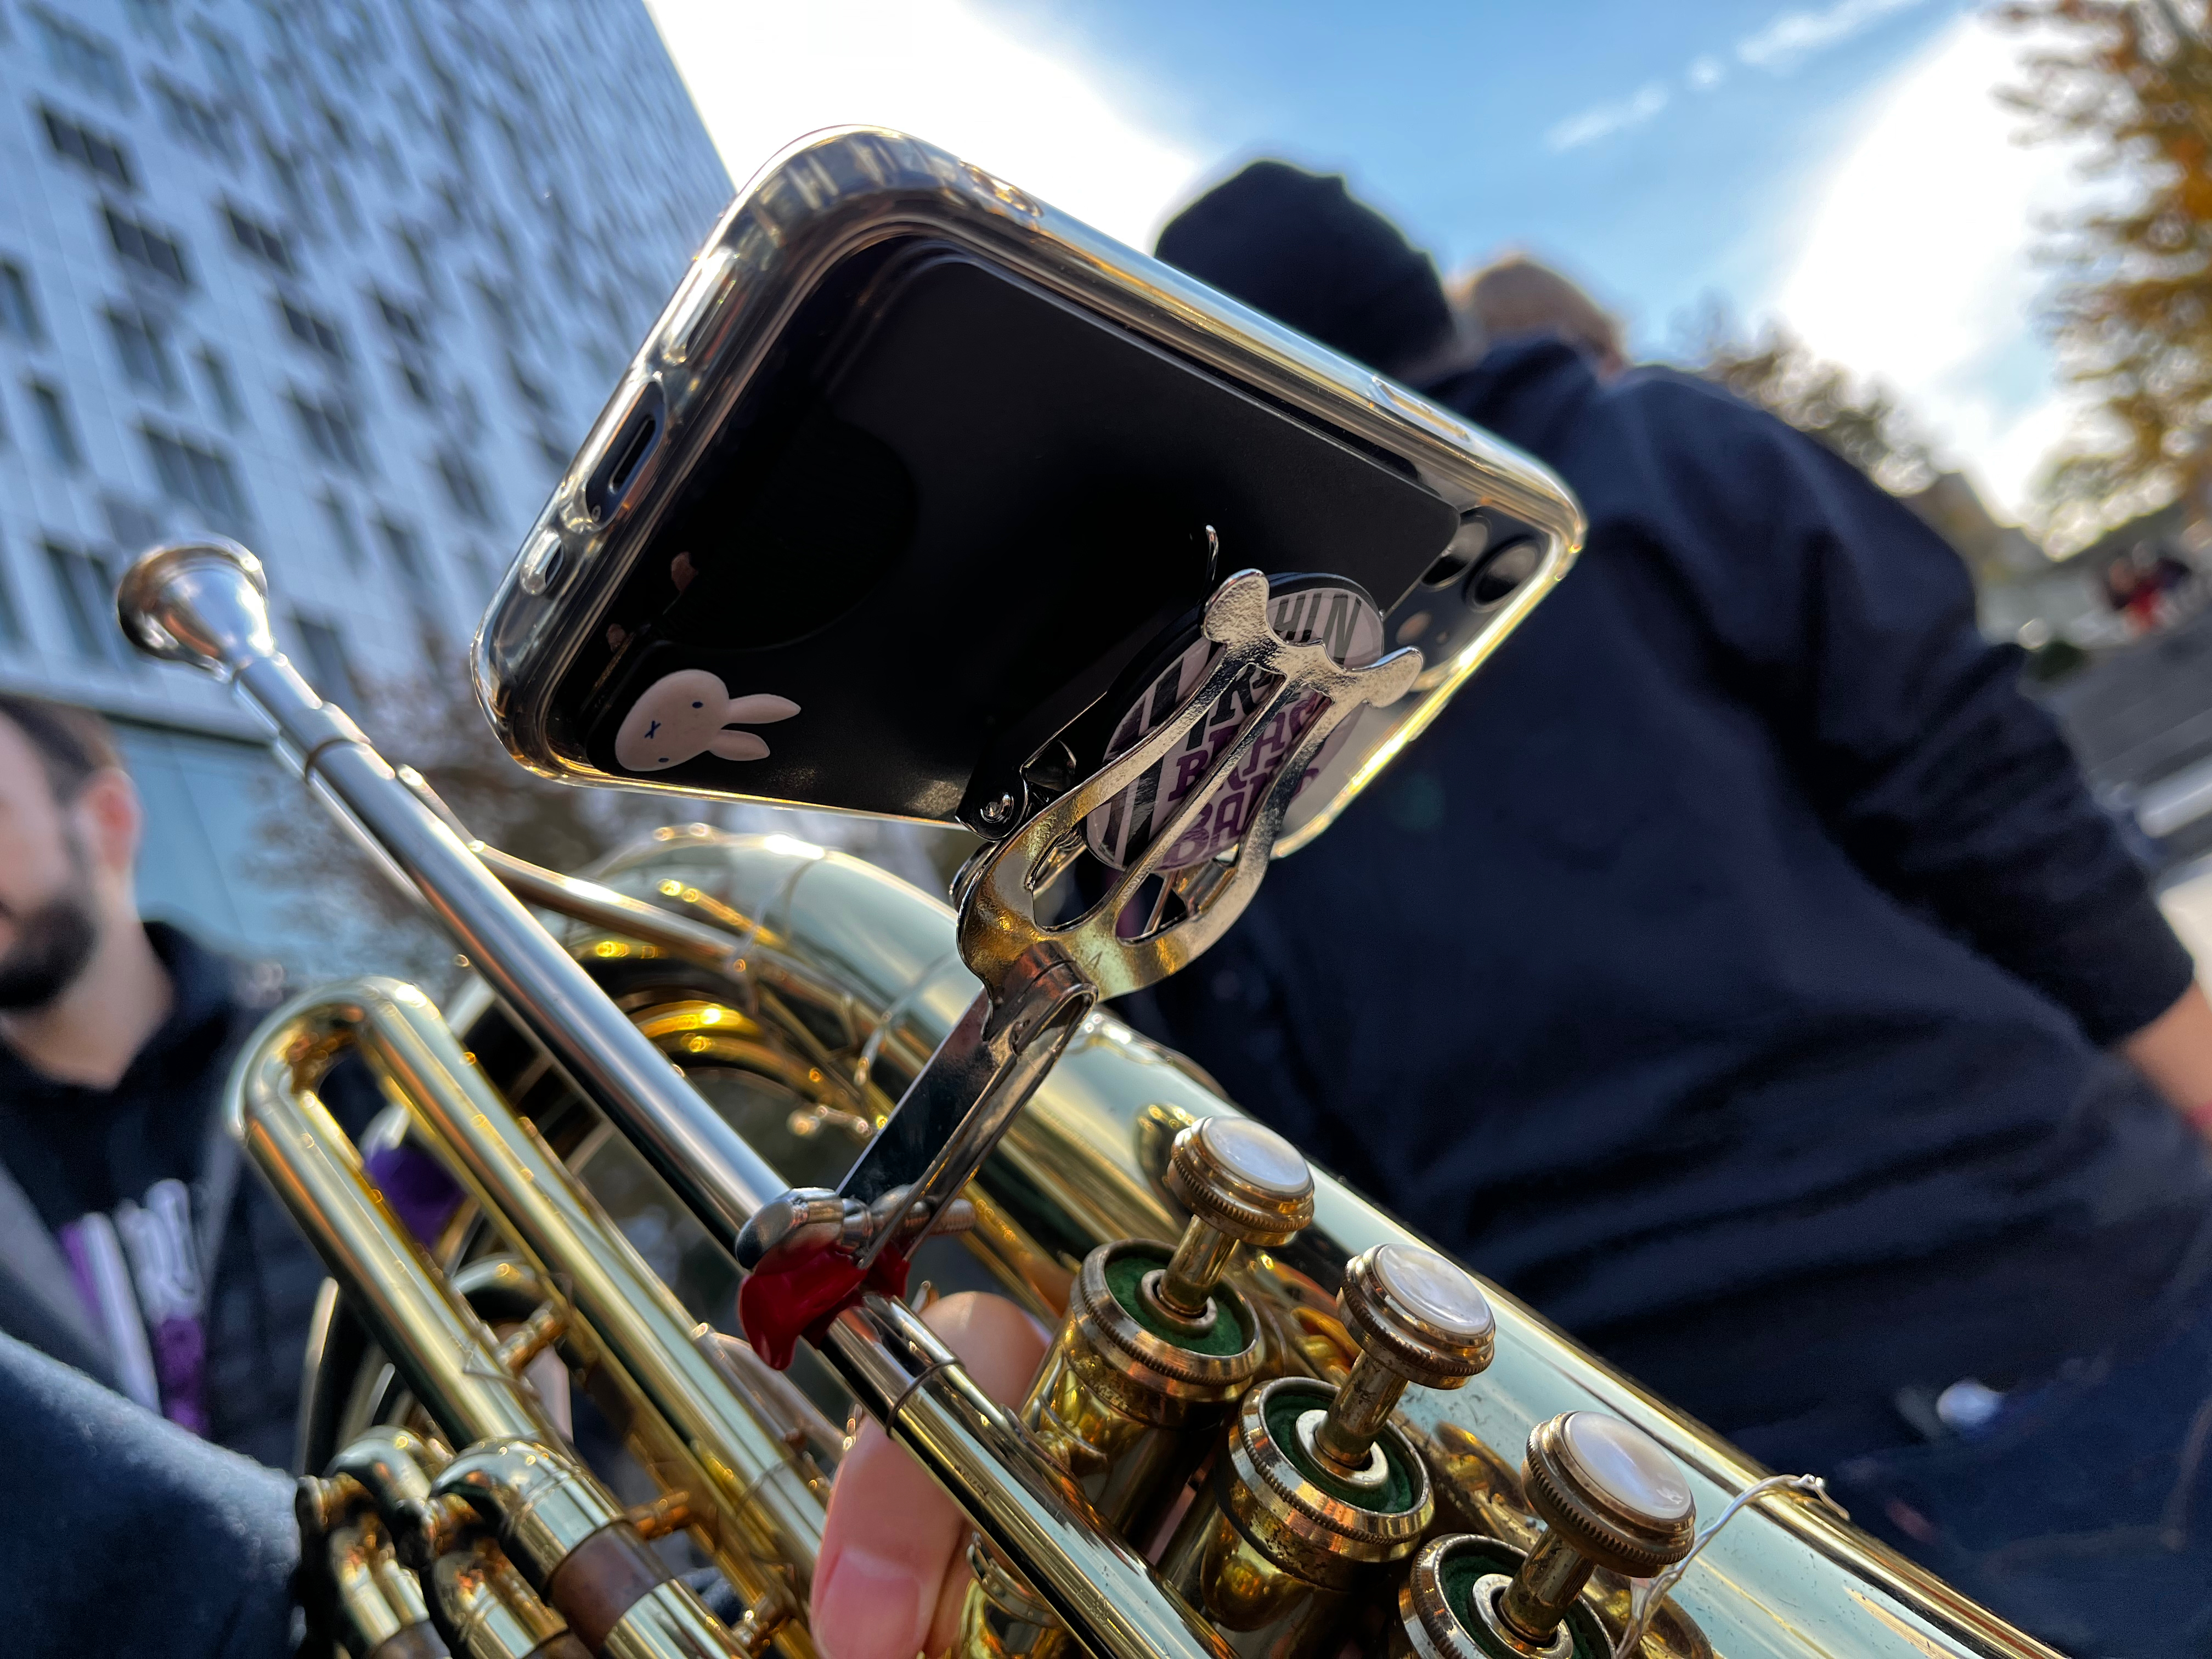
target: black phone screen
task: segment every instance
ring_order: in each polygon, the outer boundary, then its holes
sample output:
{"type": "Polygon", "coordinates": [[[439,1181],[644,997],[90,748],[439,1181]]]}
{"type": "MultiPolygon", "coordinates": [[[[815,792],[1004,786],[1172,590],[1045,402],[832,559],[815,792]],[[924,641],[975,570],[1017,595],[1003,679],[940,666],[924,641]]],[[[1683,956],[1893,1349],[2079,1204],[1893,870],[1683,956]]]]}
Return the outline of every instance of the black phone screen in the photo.
{"type": "Polygon", "coordinates": [[[702,787],[879,813],[945,819],[994,794],[1025,760],[1097,700],[1143,650],[1233,570],[1326,572],[1352,579],[1388,610],[1425,570],[1459,528],[1455,508],[1394,465],[999,268],[943,244],[912,239],[870,250],[819,287],[782,332],[774,356],[693,452],[608,615],[605,639],[570,675],[569,715],[597,766],[702,787]]]}

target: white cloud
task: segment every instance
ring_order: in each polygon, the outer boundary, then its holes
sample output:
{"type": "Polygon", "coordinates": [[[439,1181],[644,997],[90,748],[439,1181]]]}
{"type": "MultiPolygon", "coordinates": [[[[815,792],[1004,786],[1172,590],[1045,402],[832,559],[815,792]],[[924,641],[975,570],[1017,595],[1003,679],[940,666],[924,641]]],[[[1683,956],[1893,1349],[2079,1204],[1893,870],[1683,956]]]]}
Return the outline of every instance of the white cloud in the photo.
{"type": "Polygon", "coordinates": [[[1952,26],[1870,100],[1863,128],[1828,177],[1815,183],[1802,240],[1767,306],[1820,355],[1887,383],[1998,508],[2024,516],[2038,468],[2078,418],[2079,396],[2063,386],[2035,317],[2050,275],[2034,258],[2044,222],[2085,198],[2073,149],[2015,143],[2021,118],[1996,104],[1993,90],[2018,79],[2021,36],[1971,16],[1952,26]]]}
{"type": "Polygon", "coordinates": [[[1794,68],[1808,58],[1840,44],[1891,14],[1921,4],[1923,0],[1837,0],[1836,3],[1819,11],[1795,11],[1780,15],[1735,46],[1736,57],[1747,65],[1779,73],[1794,68]]]}
{"type": "Polygon", "coordinates": [[[1057,52],[1009,32],[958,0],[848,0],[836,7],[753,0],[647,0],[729,172],[740,184],[791,139],[828,126],[859,123],[896,127],[957,155],[1109,234],[1147,248],[1158,225],[1201,181],[1201,156],[1158,125],[1131,114],[1132,92],[1091,69],[1074,49],[1057,52]]]}
{"type": "Polygon", "coordinates": [[[1546,146],[1555,151],[1568,151],[1641,125],[1658,114],[1669,101],[1669,93],[1663,82],[1650,82],[1627,99],[1591,107],[1556,125],[1546,134],[1546,146]]]}
{"type": "MultiPolygon", "coordinates": [[[[1823,10],[1782,13],[1735,45],[1734,54],[1742,64],[1772,73],[1787,73],[1808,58],[1845,41],[1889,15],[1923,4],[1924,0],[1838,0],[1823,10]]],[[[1640,125],[1659,114],[1671,100],[1668,83],[1655,80],[1626,100],[1595,106],[1556,125],[1546,136],[1547,146],[1556,152],[1576,149],[1640,125]]],[[[1694,92],[1710,92],[1726,79],[1728,67],[1721,58],[1709,52],[1697,57],[1685,70],[1684,82],[1694,92]]]]}

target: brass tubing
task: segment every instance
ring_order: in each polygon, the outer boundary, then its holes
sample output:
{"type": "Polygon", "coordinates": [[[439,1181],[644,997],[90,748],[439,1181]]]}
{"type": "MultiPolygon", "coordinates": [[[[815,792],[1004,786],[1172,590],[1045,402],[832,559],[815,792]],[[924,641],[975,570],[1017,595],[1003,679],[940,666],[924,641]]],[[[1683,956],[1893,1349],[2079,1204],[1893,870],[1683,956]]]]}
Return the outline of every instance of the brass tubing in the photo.
{"type": "Polygon", "coordinates": [[[1536,1546],[1498,1599],[1498,1615],[1513,1632],[1540,1645],[1549,1641],[1592,1574],[1593,1564],[1556,1534],[1547,1534],[1536,1546]]]}
{"type": "Polygon", "coordinates": [[[1315,1449],[1329,1462],[1346,1473],[1356,1474],[1368,1468],[1373,1445],[1408,1384],[1407,1379],[1378,1363],[1370,1353],[1362,1352],[1315,1431],[1315,1449]]]}
{"type": "Polygon", "coordinates": [[[743,970],[744,951],[731,933],[668,911],[597,884],[531,864],[479,841],[470,840],[467,847],[511,892],[525,902],[654,945],[679,958],[733,977],[743,970]]]}
{"type": "Polygon", "coordinates": [[[558,1613],[544,1603],[489,1537],[479,1537],[465,1547],[438,1557],[426,1574],[441,1630],[471,1659],[589,1659],[588,1652],[558,1613]]]}
{"type": "Polygon", "coordinates": [[[1235,1237],[1195,1219],[1188,1224],[1158,1282],[1158,1298],[1170,1315],[1193,1324],[1205,1321],[1210,1310],[1211,1294],[1228,1267],[1238,1242],[1235,1237]]]}
{"type": "MultiPolygon", "coordinates": [[[[344,1134],[312,1092],[337,1055],[355,1046],[421,1116],[433,1100],[483,1120],[495,1114],[509,1135],[544,1158],[525,1175],[551,1203],[565,1200],[586,1223],[596,1212],[573,1179],[479,1078],[422,993],[396,981],[366,980],[311,994],[279,1011],[239,1067],[231,1098],[232,1123],[427,1409],[457,1442],[492,1443],[450,1466],[448,1475],[511,1449],[510,1462],[553,1469],[562,1460],[537,1449],[564,1444],[532,1391],[502,1364],[500,1346],[381,1204],[344,1134]]],[[[505,1557],[487,1544],[463,1559],[441,1555],[430,1571],[447,1622],[473,1650],[501,1655],[523,1632],[563,1650],[574,1643],[540,1626],[558,1615],[518,1593],[505,1557]]],[[[561,1565],[568,1547],[620,1516],[592,1481],[548,1479],[549,1498],[526,1506],[517,1516],[537,1570],[546,1574],[561,1565]],[[568,1538],[556,1523],[573,1510],[568,1538]]],[[[749,1600],[791,1607],[790,1589],[740,1548],[756,1536],[726,1522],[712,1537],[717,1565],[749,1600]]],[[[599,1343],[581,1290],[605,1291],[607,1274],[590,1271],[629,1249],[602,1218],[598,1250],[588,1249],[580,1228],[559,1272],[575,1291],[588,1341],[599,1343]]],[[[684,1590],[654,1605],[700,1637],[720,1629],[684,1590]]],[[[635,1269],[678,1317],[672,1356],[702,1355],[678,1306],[640,1261],[635,1269]]],[[[663,1433],[688,1477],[726,1448],[663,1433]]],[[[768,1507],[773,1469],[758,1483],[718,1498],[731,1512],[768,1507]]],[[[801,1628],[778,1620],[794,1659],[809,1659],[812,1650],[801,1628]]],[[[404,1498],[420,1481],[408,1458],[387,1459],[366,1441],[363,1455],[414,1477],[404,1498]]],[[[743,1417],[742,1401],[725,1387],[723,1424],[743,1417]]],[[[463,1172],[432,1121],[432,1148],[463,1172]]],[[[393,1484],[342,1457],[350,1474],[381,1486],[393,1484]]],[[[758,1429],[785,1461],[789,1451],[758,1429]]],[[[319,1498],[332,1483],[315,1482],[309,1491],[319,1498]]]]}
{"type": "Polygon", "coordinates": [[[586,1096],[625,1133],[707,1227],[726,1247],[757,1209],[782,1191],[781,1179],[677,1072],[432,807],[409,789],[345,713],[321,700],[276,647],[269,619],[266,577],[254,556],[235,542],[210,538],[153,548],[134,561],[118,592],[118,615],[126,634],[144,653],[199,667],[226,681],[273,726],[278,756],[313,787],[385,872],[422,901],[509,1009],[586,1096]]]}
{"type": "Polygon", "coordinates": [[[343,1048],[348,1022],[343,1009],[319,999],[298,1000],[276,1014],[234,1071],[228,1102],[230,1127],[341,1285],[374,1339],[395,1364],[425,1409],[456,1443],[507,1436],[560,1441],[534,1392],[500,1366],[492,1334],[445,1282],[423,1249],[387,1210],[363,1173],[350,1142],[313,1091],[343,1048]]]}
{"type": "Polygon", "coordinates": [[[519,1117],[468,1060],[446,1023],[416,988],[372,978],[341,988],[361,1012],[359,1046],[372,1065],[405,1099],[430,1151],[465,1185],[496,1229],[550,1281],[562,1281],[588,1346],[623,1395],[672,1431],[666,1450],[682,1458],[680,1489],[709,1495],[717,1559],[750,1598],[772,1591],[752,1562],[773,1562],[790,1571],[803,1597],[818,1554],[825,1498],[820,1478],[750,1405],[714,1344],[557,1157],[519,1117]]]}
{"type": "Polygon", "coordinates": [[[866,1408],[962,1504],[969,1519],[1040,1601],[1098,1659],[1228,1659],[1227,1645],[1127,1543],[1105,1525],[1067,1475],[1042,1455],[1010,1413],[985,1396],[921,1319],[897,1302],[872,1293],[834,1322],[822,1351],[866,1408]]]}
{"type": "Polygon", "coordinates": [[[372,1650],[397,1637],[416,1620],[408,1620],[386,1593],[386,1585],[377,1571],[378,1557],[391,1555],[380,1521],[374,1515],[333,1531],[328,1541],[327,1559],[339,1611],[352,1627],[364,1650],[372,1650]]]}
{"type": "MultiPolygon", "coordinates": [[[[783,1189],[780,1176],[709,1106],[429,805],[407,787],[343,713],[319,700],[275,647],[260,563],[238,544],[215,539],[155,548],[135,560],[118,593],[125,631],[148,653],[201,667],[228,681],[276,727],[277,750],[322,796],[392,876],[422,898],[504,1004],[671,1186],[686,1209],[726,1249],[757,1208],[783,1189]]],[[[948,1411],[927,1425],[942,1455],[923,1459],[971,1521],[1055,1598],[1056,1608],[1092,1605],[1100,1571],[1112,1592],[1136,1596],[1151,1580],[1141,1562],[1104,1531],[1085,1504],[1059,1496],[1053,1467],[999,1409],[975,1393],[987,1413],[982,1422],[948,1411]]],[[[1077,1631],[1105,1659],[1165,1659],[1212,1651],[1187,1607],[1155,1595],[1148,1609],[1107,1608],[1097,1622],[1077,1631]],[[1145,1647],[1137,1633],[1162,1618],[1165,1646],[1145,1647]]],[[[836,1327],[824,1358],[898,1435],[869,1386],[907,1364],[873,1321],[836,1327]]],[[[410,1242],[361,1261],[420,1263],[410,1242]]],[[[940,1388],[967,1381],[947,1352],[940,1388]]],[[[339,1146],[344,1139],[324,1114],[323,1125],[339,1146]]]]}
{"type": "MultiPolygon", "coordinates": [[[[710,1494],[699,1528],[718,1565],[748,1601],[795,1609],[793,1580],[804,1590],[818,1551],[823,1499],[812,1476],[726,1376],[720,1353],[556,1157],[483,1080],[428,1000],[416,988],[373,977],[323,989],[283,1009],[256,1052],[264,1115],[299,1115],[291,1144],[325,1164],[348,1142],[306,1090],[349,1042],[404,1099],[429,1151],[469,1188],[490,1219],[548,1279],[568,1289],[583,1345],[638,1411],[635,1424],[662,1477],[688,1492],[710,1494]],[[304,1046],[313,1072],[303,1078],[282,1056],[304,1046]]],[[[385,1275],[359,1272],[361,1261],[394,1261],[404,1249],[446,1304],[459,1306],[413,1242],[386,1238],[367,1257],[324,1251],[350,1295],[391,1293],[385,1275]]],[[[558,1446],[562,1438],[540,1416],[501,1426],[481,1416],[450,1422],[433,1395],[424,1403],[459,1443],[514,1437],[558,1446]]],[[[461,1308],[478,1337],[460,1370],[482,1389],[537,1401],[512,1381],[491,1334],[461,1308]]],[[[418,1338],[396,1328],[386,1346],[412,1378],[418,1338]]],[[[283,1184],[283,1153],[249,1143],[256,1158],[283,1184]]],[[[785,1625],[782,1640],[799,1656],[811,1651],[801,1626],[785,1625]]],[[[448,1332],[434,1338],[441,1353],[458,1352],[457,1338],[448,1332]]],[[[313,1233],[316,1203],[300,1214],[313,1233]]],[[[366,1182],[352,1164],[353,1185],[365,1195],[366,1182]]],[[[398,1224],[372,1205],[390,1234],[398,1224]]]]}

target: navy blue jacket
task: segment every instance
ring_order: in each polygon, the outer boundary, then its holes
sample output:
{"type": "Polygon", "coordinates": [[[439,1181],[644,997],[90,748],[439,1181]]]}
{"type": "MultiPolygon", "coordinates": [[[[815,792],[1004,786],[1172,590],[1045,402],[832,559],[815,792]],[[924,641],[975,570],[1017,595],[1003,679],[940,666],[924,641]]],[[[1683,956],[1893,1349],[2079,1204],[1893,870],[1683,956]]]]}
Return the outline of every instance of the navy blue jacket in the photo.
{"type": "Polygon", "coordinates": [[[1511,342],[1433,394],[1554,467],[1584,502],[1592,527],[1579,564],[1414,749],[1310,848],[1279,864],[1225,944],[1131,1012],[1338,1171],[1662,1392],[1729,1431],[1976,1375],[1996,1385],[2100,1346],[2179,1283],[2212,1203],[2212,1167],[2188,1126],[2102,1048],[2165,1011],[2187,987],[2191,967],[2045,714],[2018,691],[2019,653],[1981,641],[1961,562],[1908,511],[1824,448],[1702,380],[1645,369],[1607,386],[1565,344],[1511,342]]]}
{"type": "MultiPolygon", "coordinates": [[[[210,1437],[219,1444],[280,1468],[293,1458],[302,1359],[314,1301],[325,1275],[321,1264],[265,1182],[249,1168],[220,1123],[222,1086],[234,1058],[267,1012],[270,996],[252,986],[238,964],[204,950],[179,929],[155,921],[147,930],[170,975],[175,996],[169,1013],[112,1090],[56,1082],[0,1043],[0,1330],[112,1384],[115,1359],[80,1301],[52,1231],[89,1208],[106,1209],[168,1174],[187,1181],[210,1284],[204,1317],[206,1401],[210,1437]]],[[[326,1096],[344,1125],[356,1133],[382,1104],[362,1068],[347,1064],[334,1073],[326,1096]]]]}
{"type": "Polygon", "coordinates": [[[0,1458],[0,1602],[8,1611],[0,1650],[18,1659],[57,1659],[92,1653],[126,1659],[276,1659],[289,1651],[290,1591],[299,1552],[290,1481],[278,1473],[201,1440],[4,1333],[0,1331],[0,1420],[8,1424],[9,1451],[0,1458]]]}

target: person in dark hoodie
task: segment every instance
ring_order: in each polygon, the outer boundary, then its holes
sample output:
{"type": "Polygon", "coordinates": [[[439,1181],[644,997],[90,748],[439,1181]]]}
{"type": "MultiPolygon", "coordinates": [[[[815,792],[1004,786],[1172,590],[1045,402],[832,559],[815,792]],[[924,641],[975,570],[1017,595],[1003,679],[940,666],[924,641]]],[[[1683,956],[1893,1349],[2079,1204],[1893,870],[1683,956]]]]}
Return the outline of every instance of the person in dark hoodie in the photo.
{"type": "MultiPolygon", "coordinates": [[[[1902,506],[1821,446],[1696,377],[1647,367],[1613,377],[1557,333],[1474,340],[1449,309],[1431,262],[1335,179],[1261,161],[1208,193],[1166,227],[1160,258],[1425,393],[1549,464],[1582,499],[1590,527],[1580,562],[1427,733],[1311,848],[1277,865],[1237,927],[1202,960],[1121,1011],[1213,1072],[1235,1098],[1440,1243],[1774,1468],[1828,1474],[1861,1522],[2069,1652],[2193,1653],[2212,1600],[2212,1480],[2191,1425],[2212,1408],[2212,1004],[2048,716],[2019,691],[2020,653],[1983,643],[1961,561],[1902,506]]],[[[904,1607],[945,1608],[936,1582],[902,1601],[885,1587],[937,1560],[938,1522],[912,1507],[884,1520],[867,1462],[835,1495],[823,1562],[866,1566],[817,1585],[830,1659],[902,1659],[904,1607]]]]}
{"type": "MultiPolygon", "coordinates": [[[[296,1552],[289,1483],[306,1340],[321,1267],[263,1183],[246,1172],[221,1121],[222,1089],[233,1057],[268,1008],[275,986],[137,911],[132,878],[143,823],[138,799],[106,724],[85,710],[0,695],[0,1415],[9,1424],[9,1450],[1,1462],[0,1597],[10,1609],[9,1652],[276,1655],[288,1644],[287,1583],[296,1552]]],[[[366,1077],[349,1073],[330,1093],[332,1108],[356,1128],[377,1103],[366,1077]]]]}
{"type": "Polygon", "coordinates": [[[0,1328],[204,1437],[270,1465],[289,1462],[307,1325],[322,1273],[307,1246],[258,1182],[243,1176],[240,1153],[220,1122],[221,1091],[233,1056],[270,1005],[275,983],[205,950],[177,927],[139,919],[132,880],[143,819],[137,796],[104,722],[82,709],[0,695],[0,1328]]]}

